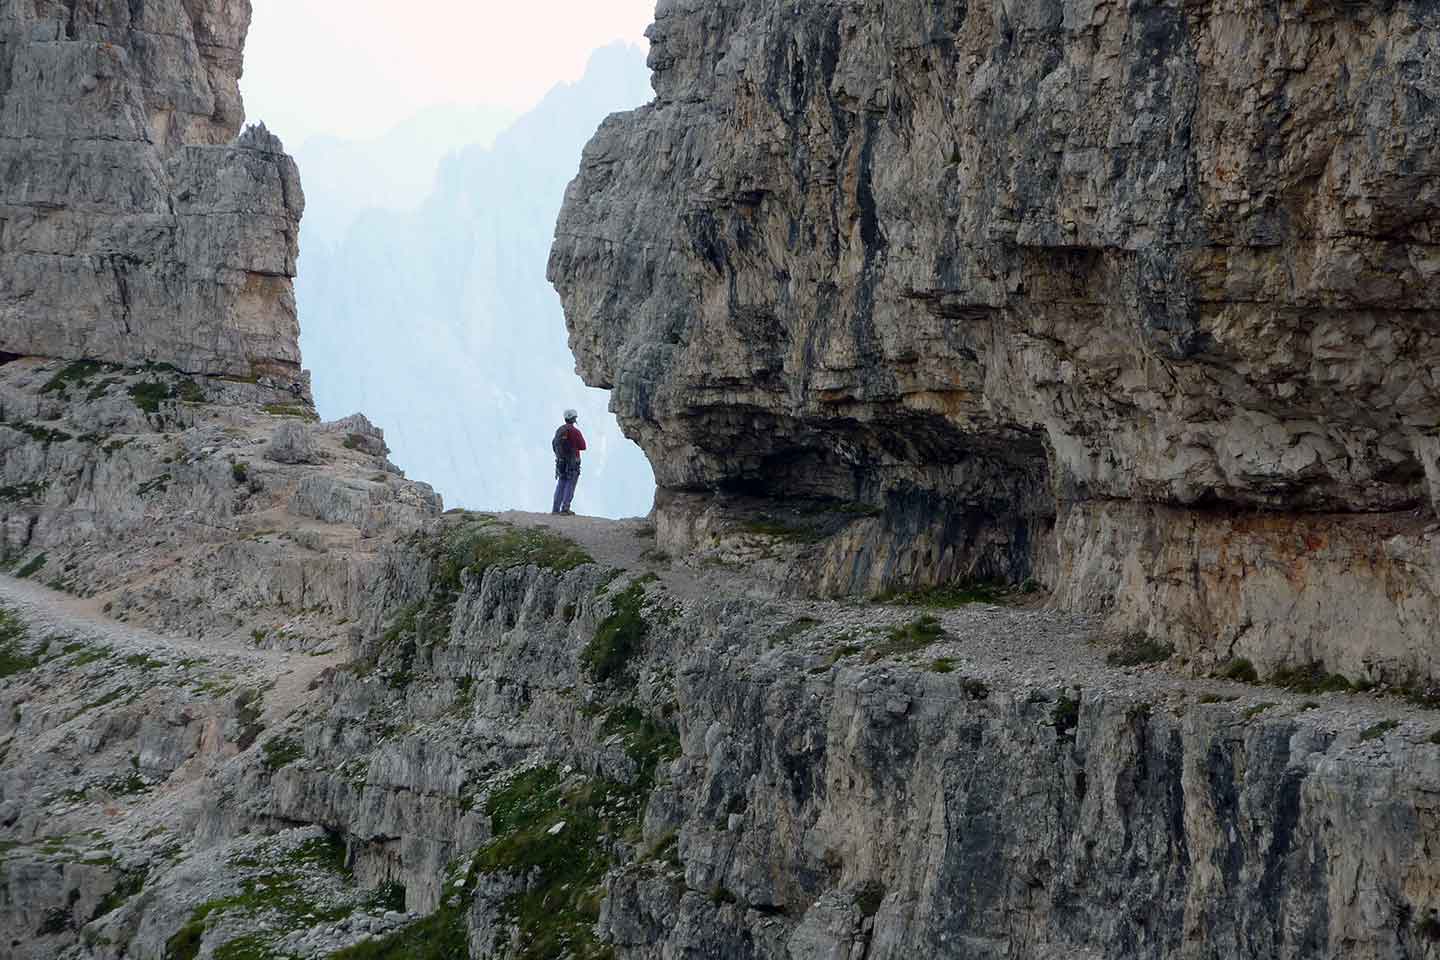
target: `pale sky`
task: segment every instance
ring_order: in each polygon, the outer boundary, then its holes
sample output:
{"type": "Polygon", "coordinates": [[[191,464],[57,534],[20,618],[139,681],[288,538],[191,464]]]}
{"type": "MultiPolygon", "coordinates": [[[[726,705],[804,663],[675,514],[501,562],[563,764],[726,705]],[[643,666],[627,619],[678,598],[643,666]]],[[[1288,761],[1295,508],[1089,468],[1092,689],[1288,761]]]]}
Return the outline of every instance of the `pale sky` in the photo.
{"type": "Polygon", "coordinates": [[[528,110],[555,84],[579,79],[591,51],[615,40],[644,43],[643,32],[652,20],[655,0],[423,0],[402,4],[392,0],[253,0],[254,18],[246,49],[243,88],[249,122],[263,121],[289,144],[298,144],[318,133],[359,139],[381,134],[428,106],[447,104],[499,106],[518,113],[528,110]]]}

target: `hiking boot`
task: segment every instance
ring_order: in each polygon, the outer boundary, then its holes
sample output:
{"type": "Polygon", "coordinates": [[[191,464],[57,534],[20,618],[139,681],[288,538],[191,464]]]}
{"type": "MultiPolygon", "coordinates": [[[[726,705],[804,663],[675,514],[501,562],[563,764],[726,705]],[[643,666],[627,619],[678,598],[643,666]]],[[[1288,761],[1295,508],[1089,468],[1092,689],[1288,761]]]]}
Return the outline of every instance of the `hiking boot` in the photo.
{"type": "Polygon", "coordinates": [[[575,516],[574,510],[566,509],[561,511],[561,515],[568,516],[575,516]]]}

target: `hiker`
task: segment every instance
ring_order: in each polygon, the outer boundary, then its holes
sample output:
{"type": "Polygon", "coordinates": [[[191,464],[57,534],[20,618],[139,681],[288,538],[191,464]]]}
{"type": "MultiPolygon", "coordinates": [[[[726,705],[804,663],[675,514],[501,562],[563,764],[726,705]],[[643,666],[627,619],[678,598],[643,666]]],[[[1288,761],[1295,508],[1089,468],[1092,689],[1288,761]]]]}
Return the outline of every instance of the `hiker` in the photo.
{"type": "Polygon", "coordinates": [[[581,471],[581,452],[587,449],[586,441],[575,424],[578,419],[578,411],[568,408],[564,414],[565,423],[557,429],[551,444],[556,460],[556,472],[557,482],[552,509],[553,514],[572,515],[571,503],[581,471]]]}

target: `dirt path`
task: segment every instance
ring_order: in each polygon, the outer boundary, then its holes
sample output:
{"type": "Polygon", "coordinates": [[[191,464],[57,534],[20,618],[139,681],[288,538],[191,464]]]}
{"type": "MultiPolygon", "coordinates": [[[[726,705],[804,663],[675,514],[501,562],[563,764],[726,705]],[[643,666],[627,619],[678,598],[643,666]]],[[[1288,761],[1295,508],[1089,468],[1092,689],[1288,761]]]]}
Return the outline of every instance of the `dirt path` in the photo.
{"type": "Polygon", "coordinates": [[[211,670],[233,674],[246,685],[266,687],[263,718],[267,724],[287,714],[306,699],[309,685],[324,669],[344,661],[341,655],[312,656],[302,653],[254,649],[239,635],[223,636],[203,640],[171,636],[117,622],[96,611],[91,601],[58,592],[28,581],[0,575],[0,604],[13,610],[34,637],[53,637],[106,647],[122,657],[141,655],[158,659],[192,660],[211,670]]]}
{"type": "MultiPolygon", "coordinates": [[[[1021,681],[1024,685],[1104,692],[1152,704],[1170,704],[1176,711],[1212,705],[1245,711],[1288,714],[1336,734],[1362,731],[1383,720],[1402,724],[1401,736],[1427,737],[1440,726],[1440,714],[1397,697],[1356,692],[1298,693],[1268,685],[1236,682],[1184,673],[1171,663],[1118,666],[1107,660],[1115,647],[1105,639],[1100,618],[1034,605],[977,603],[949,609],[869,602],[861,599],[823,600],[780,598],[737,569],[699,569],[647,553],[654,547],[653,531],[644,519],[618,520],[512,512],[499,515],[507,522],[556,530],[579,543],[600,562],[633,571],[657,574],[669,598],[695,603],[727,596],[764,597],[766,629],[789,649],[829,658],[843,648],[869,649],[895,630],[931,615],[943,626],[944,638],[923,649],[924,662],[945,661],[943,669],[984,681],[1021,681]]],[[[845,663],[866,664],[863,652],[845,663]]]]}

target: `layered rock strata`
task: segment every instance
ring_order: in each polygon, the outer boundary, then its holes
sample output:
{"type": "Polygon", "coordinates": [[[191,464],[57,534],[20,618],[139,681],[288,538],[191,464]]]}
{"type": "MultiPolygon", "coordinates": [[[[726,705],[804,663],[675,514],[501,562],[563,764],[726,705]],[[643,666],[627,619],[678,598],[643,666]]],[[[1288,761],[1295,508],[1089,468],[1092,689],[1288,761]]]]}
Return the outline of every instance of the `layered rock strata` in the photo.
{"type": "Polygon", "coordinates": [[[0,10],[0,310],[0,353],[99,360],[123,364],[168,363],[193,374],[266,375],[301,383],[297,320],[292,287],[304,201],[296,168],[277,139],[258,127],[236,140],[244,117],[238,87],[250,11],[249,0],[151,0],[147,3],[16,0],[0,10]]]}
{"type": "Polygon", "coordinates": [[[218,669],[151,649],[157,678],[182,688],[191,725],[137,723],[123,698],[71,719],[63,709],[68,650],[7,685],[23,706],[15,723],[41,747],[9,767],[39,789],[2,795],[9,815],[28,827],[0,870],[0,883],[46,877],[9,915],[32,926],[50,920],[46,957],[164,957],[189,940],[199,956],[251,951],[322,957],[364,928],[382,936],[367,955],[404,957],[443,944],[457,956],[828,958],[835,957],[1429,957],[1436,927],[1435,713],[1352,693],[1310,695],[1108,666],[1086,619],[990,604],[942,612],[931,622],[911,607],[744,599],[749,577],[717,567],[702,578],[644,561],[645,531],[601,522],[557,536],[536,518],[452,515],[395,551],[374,581],[357,657],[257,695],[249,743],[241,738],[247,697],[209,705],[195,698],[218,669]],[[99,771],[82,783],[64,777],[65,737],[86,729],[121,768],[133,750],[142,781],[120,796],[99,771]],[[416,917],[364,923],[366,893],[398,884],[416,917]],[[330,874],[296,860],[294,834],[325,838],[336,865],[330,874]],[[137,837],[163,822],[169,847],[137,845],[137,837]],[[84,787],[49,802],[52,818],[39,817],[46,793],[70,782],[84,787]],[[201,717],[222,734],[196,752],[201,717]],[[246,898],[267,875],[279,899],[246,898]],[[144,866],[141,890],[109,894],[144,866]],[[85,840],[46,839],[40,823],[85,840]],[[256,844],[249,831],[289,838],[256,844]]]}
{"type": "Polygon", "coordinates": [[[662,2],[651,34],[656,102],[607,122],[589,146],[558,226],[551,264],[583,376],[609,388],[625,430],[650,452],[661,487],[785,500],[810,497],[867,504],[903,521],[871,520],[809,582],[841,593],[991,576],[1045,579],[1065,604],[1112,612],[1114,630],[1149,632],[1201,665],[1241,656],[1270,665],[1316,661],[1368,679],[1433,679],[1437,582],[1436,499],[1437,225],[1440,221],[1439,13],[1432,3],[1292,4],[1253,0],[1203,4],[818,2],[662,2]],[[928,550],[905,557],[905,537],[918,534],[928,550]]]}

